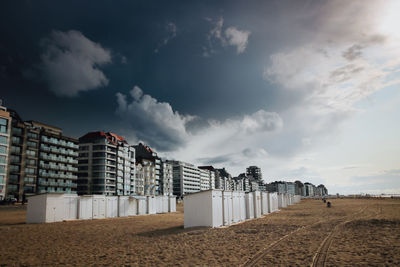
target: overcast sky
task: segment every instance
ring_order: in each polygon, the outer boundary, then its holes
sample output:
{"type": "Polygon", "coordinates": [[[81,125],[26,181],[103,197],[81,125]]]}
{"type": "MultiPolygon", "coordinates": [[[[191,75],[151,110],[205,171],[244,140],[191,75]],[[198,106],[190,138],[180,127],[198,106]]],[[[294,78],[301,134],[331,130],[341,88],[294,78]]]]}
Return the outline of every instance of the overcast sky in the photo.
{"type": "Polygon", "coordinates": [[[346,1],[319,1],[305,0],[281,1],[136,1],[16,1],[0,2],[0,96],[7,107],[17,110],[24,120],[36,120],[61,127],[66,135],[80,137],[89,131],[106,130],[125,136],[133,144],[141,140],[156,149],[162,156],[201,165],[225,166],[232,175],[237,175],[250,165],[261,166],[265,182],[280,180],[293,181],[297,179],[327,186],[330,193],[400,193],[400,1],[346,1]]]}

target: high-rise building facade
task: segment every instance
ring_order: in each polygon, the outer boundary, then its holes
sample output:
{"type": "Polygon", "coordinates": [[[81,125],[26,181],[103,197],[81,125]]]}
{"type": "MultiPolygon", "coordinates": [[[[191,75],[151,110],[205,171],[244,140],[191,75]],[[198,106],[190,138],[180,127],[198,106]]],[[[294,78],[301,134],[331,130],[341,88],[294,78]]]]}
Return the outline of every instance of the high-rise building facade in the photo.
{"type": "Polygon", "coordinates": [[[135,150],[124,138],[113,133],[100,131],[98,132],[91,132],[79,138],[78,187],[78,194],[92,194],[115,195],[136,195],[135,183],[136,177],[135,173],[136,169],[135,162],[135,150]]]}
{"type": "Polygon", "coordinates": [[[174,195],[173,194],[173,168],[172,164],[166,161],[162,161],[161,170],[161,177],[162,187],[161,191],[163,195],[168,196],[174,195]]]}
{"type": "Polygon", "coordinates": [[[262,177],[261,168],[260,168],[256,166],[248,166],[250,167],[246,168],[246,175],[248,176],[252,176],[255,180],[260,181],[262,181],[262,177]]]}
{"type": "Polygon", "coordinates": [[[142,167],[144,182],[144,195],[149,196],[154,196],[156,193],[156,168],[154,162],[150,160],[144,159],[142,159],[142,167]]]}
{"type": "Polygon", "coordinates": [[[200,177],[200,187],[201,191],[208,190],[210,189],[210,177],[211,179],[210,171],[205,169],[199,169],[200,177]]]}
{"type": "Polygon", "coordinates": [[[167,161],[172,164],[173,170],[173,191],[174,195],[178,196],[182,196],[189,193],[193,193],[201,191],[201,186],[200,169],[192,164],[179,161],[167,161]]]}
{"type": "Polygon", "coordinates": [[[162,189],[162,183],[163,183],[162,179],[163,177],[161,172],[162,164],[160,156],[159,158],[156,152],[148,146],[142,143],[138,143],[140,144],[134,146],[136,155],[136,160],[137,162],[141,162],[144,160],[148,160],[152,162],[153,162],[155,169],[155,177],[154,188],[150,190],[156,195],[161,195],[163,194],[162,189]]]}
{"type": "Polygon", "coordinates": [[[6,198],[15,198],[19,201],[23,201],[27,197],[31,195],[50,192],[67,193],[76,193],[77,185],[77,160],[78,140],[70,137],[64,136],[60,128],[34,121],[23,121],[15,111],[9,109],[11,118],[11,125],[9,154],[8,177],[6,192],[6,198]]]}
{"type": "Polygon", "coordinates": [[[10,113],[8,113],[6,107],[3,107],[0,99],[0,201],[6,198],[6,189],[8,178],[8,167],[10,143],[11,121],[10,113]]]}

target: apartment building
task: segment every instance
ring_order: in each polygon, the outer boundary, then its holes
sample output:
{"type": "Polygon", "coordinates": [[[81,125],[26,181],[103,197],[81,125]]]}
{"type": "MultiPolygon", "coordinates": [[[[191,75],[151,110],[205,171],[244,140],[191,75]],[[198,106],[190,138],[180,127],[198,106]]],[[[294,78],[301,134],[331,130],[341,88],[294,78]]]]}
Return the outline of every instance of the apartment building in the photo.
{"type": "Polygon", "coordinates": [[[211,178],[210,171],[205,169],[199,169],[200,177],[200,190],[202,191],[211,189],[210,188],[210,180],[211,178]]]}
{"type": "Polygon", "coordinates": [[[215,170],[213,166],[198,166],[198,167],[201,171],[203,170],[207,171],[207,173],[208,177],[207,177],[209,184],[207,187],[206,182],[205,172],[203,172],[203,188],[208,188],[203,190],[212,189],[216,189],[216,174],[215,170]]]}
{"type": "Polygon", "coordinates": [[[143,196],[144,194],[144,175],[143,166],[141,163],[137,162],[136,163],[136,168],[135,179],[136,195],[143,196]]]}
{"type": "Polygon", "coordinates": [[[215,169],[215,177],[216,175],[215,184],[216,188],[224,190],[233,190],[232,185],[232,178],[231,174],[228,173],[225,168],[221,168],[219,169],[215,169]]]}
{"type": "Polygon", "coordinates": [[[168,161],[162,161],[161,168],[161,180],[162,186],[161,190],[162,194],[166,196],[170,196],[173,195],[173,168],[172,164],[167,162],[168,161]]]}
{"type": "Polygon", "coordinates": [[[142,159],[142,168],[144,183],[144,195],[148,196],[152,196],[156,195],[156,172],[157,170],[154,162],[150,160],[144,159],[142,159]]]}
{"type": "Polygon", "coordinates": [[[246,175],[249,176],[253,177],[254,179],[258,181],[262,181],[262,175],[261,168],[260,168],[256,166],[248,166],[250,167],[246,168],[246,175]]]}
{"type": "Polygon", "coordinates": [[[162,179],[163,177],[161,172],[162,164],[160,156],[159,158],[156,152],[148,146],[142,143],[137,144],[139,145],[134,145],[136,156],[136,161],[141,163],[144,159],[145,160],[153,162],[155,169],[155,180],[154,187],[151,191],[156,195],[163,195],[162,188],[164,187],[162,186],[163,182],[162,179]]]}
{"type": "Polygon", "coordinates": [[[8,177],[6,192],[6,198],[15,198],[19,201],[23,201],[27,197],[31,195],[50,192],[67,193],[76,193],[77,185],[77,172],[78,140],[74,138],[63,136],[62,129],[39,122],[35,121],[23,121],[16,111],[9,110],[11,118],[11,125],[9,154],[8,177]]]}
{"type": "Polygon", "coordinates": [[[122,137],[116,134],[109,132],[97,131],[99,132],[91,132],[79,138],[78,178],[78,194],[92,194],[115,195],[132,195],[136,194],[135,182],[136,180],[135,149],[122,137]]]}
{"type": "Polygon", "coordinates": [[[192,164],[179,161],[167,161],[172,164],[173,170],[173,191],[174,195],[178,196],[182,196],[189,193],[193,193],[201,191],[201,186],[200,169],[192,164]]]}
{"type": "Polygon", "coordinates": [[[8,169],[9,153],[10,141],[11,121],[11,117],[9,112],[7,112],[7,107],[2,106],[2,102],[0,99],[0,201],[6,198],[6,189],[8,178],[8,169]]]}

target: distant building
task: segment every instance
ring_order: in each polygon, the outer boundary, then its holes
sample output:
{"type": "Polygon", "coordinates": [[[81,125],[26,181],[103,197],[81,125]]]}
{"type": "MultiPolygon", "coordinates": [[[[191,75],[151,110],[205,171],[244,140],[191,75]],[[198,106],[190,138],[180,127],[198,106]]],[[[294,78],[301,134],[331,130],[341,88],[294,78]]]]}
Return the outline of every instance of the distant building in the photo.
{"type": "Polygon", "coordinates": [[[149,196],[153,196],[157,194],[156,191],[156,174],[157,170],[155,165],[153,161],[146,159],[142,159],[141,162],[144,181],[144,195],[149,196]]]}
{"type": "Polygon", "coordinates": [[[161,180],[162,186],[161,190],[162,194],[166,196],[170,196],[173,195],[173,168],[172,164],[167,162],[168,161],[162,161],[161,168],[161,180]]]}
{"type": "Polygon", "coordinates": [[[228,173],[225,168],[221,168],[219,169],[215,169],[216,175],[216,188],[224,190],[232,190],[232,178],[231,174],[228,173]]]}
{"type": "Polygon", "coordinates": [[[151,190],[154,191],[155,195],[163,195],[162,188],[163,181],[162,180],[162,173],[161,167],[162,169],[162,164],[161,159],[153,149],[146,145],[141,143],[137,144],[139,145],[134,145],[136,156],[136,161],[138,162],[142,162],[142,160],[148,160],[152,161],[155,167],[155,180],[154,189],[151,190]]]}
{"type": "MultiPolygon", "coordinates": [[[[11,118],[10,114],[5,107],[2,106],[2,103],[0,99],[0,201],[6,198],[6,191],[8,172],[8,164],[9,158],[8,156],[10,148],[10,144],[11,122],[11,118]]],[[[19,191],[17,187],[15,191],[19,191]]]]}
{"type": "Polygon", "coordinates": [[[136,177],[135,172],[135,149],[122,137],[110,132],[105,132],[100,131],[96,132],[91,132],[79,138],[78,189],[78,194],[92,194],[115,195],[132,195],[136,194],[135,181],[136,177]]]}
{"type": "Polygon", "coordinates": [[[199,169],[200,177],[200,187],[201,191],[208,190],[210,189],[210,180],[211,178],[210,171],[206,169],[199,169]]]}
{"type": "Polygon", "coordinates": [[[172,165],[173,171],[173,191],[174,195],[182,197],[184,195],[189,193],[193,193],[201,191],[201,184],[200,169],[192,164],[179,161],[166,161],[172,165]]]}
{"type": "Polygon", "coordinates": [[[301,181],[297,180],[296,182],[295,180],[295,195],[305,196],[304,185],[301,181]]]}
{"type": "Polygon", "coordinates": [[[306,182],[305,184],[304,182],[305,194],[306,196],[310,196],[311,197],[315,196],[314,186],[315,187],[313,184],[306,182]]]}
{"type": "Polygon", "coordinates": [[[295,195],[296,191],[295,190],[295,183],[291,182],[287,182],[286,185],[286,193],[293,195],[295,195]]]}
{"type": "MultiPolygon", "coordinates": [[[[201,170],[199,171],[205,170],[207,171],[209,185],[207,186],[205,185],[206,181],[206,176],[205,174],[206,172],[203,172],[203,188],[214,189],[216,188],[216,174],[215,170],[213,166],[199,166],[197,167],[201,170]]],[[[208,189],[204,189],[202,190],[206,190],[208,189]]]]}
{"type": "Polygon", "coordinates": [[[317,190],[317,195],[320,196],[326,196],[328,195],[328,191],[324,185],[323,184],[319,184],[321,185],[318,185],[317,190]]]}
{"type": "Polygon", "coordinates": [[[256,166],[248,166],[250,167],[246,168],[246,175],[249,176],[253,177],[256,181],[262,181],[262,175],[261,168],[260,168],[256,166]]]}
{"type": "Polygon", "coordinates": [[[144,184],[145,184],[144,175],[143,165],[140,163],[136,162],[135,182],[135,191],[136,195],[143,196],[145,195],[144,184]]]}

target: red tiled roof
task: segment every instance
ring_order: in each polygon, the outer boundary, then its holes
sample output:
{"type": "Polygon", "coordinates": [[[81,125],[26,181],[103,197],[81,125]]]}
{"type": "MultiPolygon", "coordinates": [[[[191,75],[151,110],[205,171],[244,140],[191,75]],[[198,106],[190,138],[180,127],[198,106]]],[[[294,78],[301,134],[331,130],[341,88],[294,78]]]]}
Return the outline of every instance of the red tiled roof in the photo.
{"type": "Polygon", "coordinates": [[[110,142],[116,145],[118,143],[115,141],[119,141],[127,144],[129,143],[122,137],[116,134],[109,132],[98,131],[96,132],[90,132],[81,137],[80,139],[89,139],[104,136],[110,142]]]}

